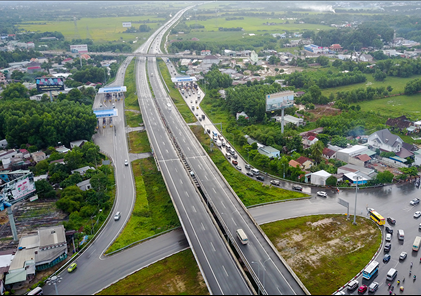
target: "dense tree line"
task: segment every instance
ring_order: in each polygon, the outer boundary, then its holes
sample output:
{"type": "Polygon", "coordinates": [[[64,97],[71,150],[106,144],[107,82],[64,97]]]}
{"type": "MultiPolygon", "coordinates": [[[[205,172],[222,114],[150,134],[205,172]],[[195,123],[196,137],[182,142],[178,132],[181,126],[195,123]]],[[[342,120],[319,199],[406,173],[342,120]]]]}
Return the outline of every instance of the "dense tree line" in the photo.
{"type": "Polygon", "coordinates": [[[230,28],[220,27],[217,29],[220,31],[241,31],[244,29],[241,27],[234,27],[230,28]]]}
{"type": "Polygon", "coordinates": [[[43,103],[21,99],[22,100],[4,101],[1,103],[0,120],[0,138],[6,138],[10,147],[19,147],[23,144],[35,145],[38,149],[50,146],[56,146],[58,142],[69,145],[69,142],[81,139],[90,139],[94,132],[97,121],[90,105],[81,105],[66,99],[53,103],[43,103]]]}
{"type": "Polygon", "coordinates": [[[98,83],[99,82],[103,83],[106,79],[108,75],[107,76],[107,72],[105,68],[101,68],[95,67],[89,66],[91,67],[86,67],[85,69],[78,71],[72,74],[72,79],[81,83],[92,82],[98,83]]]}
{"type": "Polygon", "coordinates": [[[9,63],[15,62],[28,61],[32,58],[36,58],[42,56],[42,54],[32,49],[28,50],[21,50],[17,49],[11,52],[5,52],[1,51],[0,54],[0,68],[5,68],[9,67],[9,63]]]}
{"type": "Polygon", "coordinates": [[[205,74],[204,78],[205,78],[206,83],[206,87],[209,89],[214,89],[227,88],[231,86],[232,84],[232,80],[228,74],[224,74],[220,72],[217,65],[213,64],[209,72],[205,74]]]}
{"type": "Polygon", "coordinates": [[[404,78],[409,77],[415,75],[421,75],[421,58],[415,59],[394,59],[382,60],[377,62],[375,68],[384,72],[388,76],[402,77],[404,78]]]}

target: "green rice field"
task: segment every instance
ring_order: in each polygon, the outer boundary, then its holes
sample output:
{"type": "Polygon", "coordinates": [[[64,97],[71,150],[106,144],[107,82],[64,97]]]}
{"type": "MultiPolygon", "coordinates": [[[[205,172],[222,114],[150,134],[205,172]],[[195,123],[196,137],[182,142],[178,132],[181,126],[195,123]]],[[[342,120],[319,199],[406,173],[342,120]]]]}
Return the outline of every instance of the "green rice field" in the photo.
{"type": "MultiPolygon", "coordinates": [[[[97,18],[83,18],[77,21],[77,28],[81,39],[88,38],[88,31],[94,42],[115,41],[123,40],[126,41],[133,41],[137,37],[141,39],[148,37],[153,31],[165,22],[165,20],[161,18],[157,18],[151,15],[152,16],[130,17],[119,17],[97,18]],[[127,29],[122,27],[122,22],[132,22],[132,26],[137,28],[143,23],[135,23],[146,19],[159,21],[156,23],[146,23],[152,29],[150,32],[136,33],[122,33],[127,29]]],[[[67,40],[75,39],[76,35],[75,25],[73,21],[53,21],[49,22],[35,22],[27,23],[23,22],[18,25],[20,29],[24,29],[28,31],[38,32],[55,31],[61,32],[67,40]]]]}
{"type": "Polygon", "coordinates": [[[363,111],[373,111],[378,112],[383,115],[386,115],[392,117],[398,117],[403,115],[410,116],[415,119],[421,119],[421,94],[420,94],[410,96],[404,95],[375,100],[362,102],[358,103],[363,111]]]}

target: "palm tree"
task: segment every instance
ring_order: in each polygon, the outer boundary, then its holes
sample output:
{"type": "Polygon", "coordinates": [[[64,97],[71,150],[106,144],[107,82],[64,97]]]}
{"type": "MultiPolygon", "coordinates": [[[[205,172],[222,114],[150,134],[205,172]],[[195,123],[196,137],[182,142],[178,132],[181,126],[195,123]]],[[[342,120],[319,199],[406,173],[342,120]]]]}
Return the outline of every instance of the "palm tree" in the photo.
{"type": "Polygon", "coordinates": [[[324,147],[324,145],[322,141],[318,141],[312,145],[310,149],[311,151],[311,155],[314,160],[318,163],[320,162],[324,147]]]}

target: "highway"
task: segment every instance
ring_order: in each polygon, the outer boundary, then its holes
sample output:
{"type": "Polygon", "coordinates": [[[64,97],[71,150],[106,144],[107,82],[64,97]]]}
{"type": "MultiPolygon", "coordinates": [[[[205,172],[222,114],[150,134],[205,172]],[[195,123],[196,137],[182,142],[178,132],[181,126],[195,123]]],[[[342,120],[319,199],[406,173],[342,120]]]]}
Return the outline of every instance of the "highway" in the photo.
{"type": "MultiPolygon", "coordinates": [[[[273,249],[254,222],[248,215],[246,210],[205,152],[188,127],[178,112],[171,111],[175,106],[170,109],[166,105],[171,102],[166,93],[163,85],[160,79],[155,58],[148,58],[148,69],[151,74],[150,79],[155,96],[159,99],[157,101],[168,123],[170,128],[186,158],[200,182],[202,187],[222,218],[232,238],[237,238],[235,233],[238,228],[242,228],[247,234],[249,241],[248,245],[244,245],[238,244],[241,251],[247,259],[249,267],[260,280],[264,287],[264,293],[275,294],[303,294],[305,293],[299,283],[299,279],[293,276],[293,272],[286,267],[278,256],[277,252],[273,249]],[[260,269],[266,271],[260,273],[260,269]]],[[[160,44],[151,45],[152,51],[159,52],[160,44]]]]}
{"type": "MultiPolygon", "coordinates": [[[[146,69],[146,58],[138,58],[136,64],[136,74],[137,90],[146,130],[156,158],[177,212],[188,241],[211,294],[252,294],[237,264],[207,211],[192,180],[188,171],[181,161],[159,114],[147,82],[146,69]]],[[[169,102],[167,97],[157,96],[157,101],[162,101],[165,106],[169,102]]],[[[157,36],[160,41],[163,31],[157,36]]]]}

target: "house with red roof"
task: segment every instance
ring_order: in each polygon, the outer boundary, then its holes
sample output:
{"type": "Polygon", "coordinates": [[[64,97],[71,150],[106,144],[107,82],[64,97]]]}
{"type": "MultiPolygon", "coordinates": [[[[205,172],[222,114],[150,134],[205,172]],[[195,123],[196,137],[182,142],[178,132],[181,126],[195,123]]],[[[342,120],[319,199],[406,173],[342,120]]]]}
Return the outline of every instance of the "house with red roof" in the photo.
{"type": "Polygon", "coordinates": [[[343,48],[339,45],[341,44],[332,44],[329,48],[330,50],[335,51],[337,52],[342,51],[343,48]]]}
{"type": "Polygon", "coordinates": [[[324,148],[322,153],[322,157],[328,159],[335,159],[336,157],[336,151],[332,150],[328,148],[324,148]]]}
{"type": "Polygon", "coordinates": [[[302,169],[307,170],[309,170],[314,164],[311,159],[308,158],[303,156],[301,156],[295,161],[297,162],[301,165],[302,169]]]}

